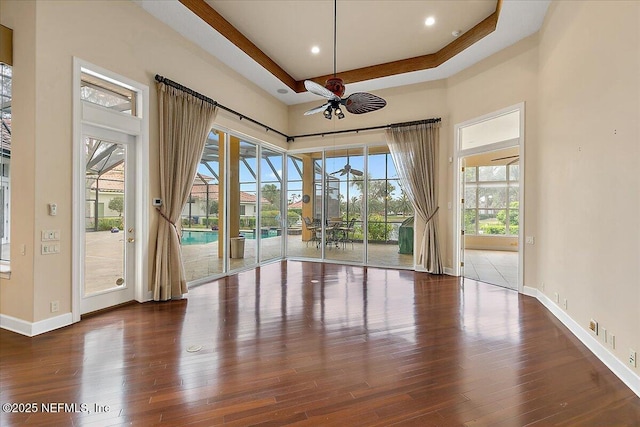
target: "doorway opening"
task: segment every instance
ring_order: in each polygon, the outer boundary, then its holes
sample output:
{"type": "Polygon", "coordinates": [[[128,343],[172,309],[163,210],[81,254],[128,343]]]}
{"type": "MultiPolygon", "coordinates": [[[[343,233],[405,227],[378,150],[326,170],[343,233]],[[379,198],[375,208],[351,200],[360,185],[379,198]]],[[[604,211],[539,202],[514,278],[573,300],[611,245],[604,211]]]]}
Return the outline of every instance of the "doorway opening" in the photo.
{"type": "Polygon", "coordinates": [[[523,134],[524,103],[460,124],[456,126],[456,163],[457,167],[455,193],[457,204],[455,211],[456,217],[454,234],[456,275],[520,291],[523,286],[523,267],[522,229],[524,206],[523,188],[524,142],[523,134]]]}

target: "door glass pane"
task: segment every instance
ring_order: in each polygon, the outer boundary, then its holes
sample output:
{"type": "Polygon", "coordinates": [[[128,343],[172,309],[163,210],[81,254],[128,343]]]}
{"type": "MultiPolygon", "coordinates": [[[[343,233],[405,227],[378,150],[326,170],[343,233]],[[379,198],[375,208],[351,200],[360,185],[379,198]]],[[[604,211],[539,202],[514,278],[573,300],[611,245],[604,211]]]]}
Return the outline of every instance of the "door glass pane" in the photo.
{"type": "Polygon", "coordinates": [[[362,148],[354,149],[339,149],[326,152],[326,195],[325,202],[327,209],[325,228],[325,258],[338,261],[362,263],[363,253],[362,236],[356,243],[356,224],[360,225],[362,221],[361,215],[362,197],[364,178],[364,157],[362,148]]]}
{"type": "Polygon", "coordinates": [[[260,220],[261,224],[260,243],[261,247],[260,256],[261,261],[279,258],[282,258],[282,244],[283,240],[282,235],[283,228],[282,207],[282,201],[283,154],[266,149],[262,150],[260,169],[261,200],[260,209],[260,220]]]}
{"type": "Polygon", "coordinates": [[[224,272],[224,267],[221,238],[223,226],[220,221],[220,208],[223,204],[223,189],[220,185],[220,142],[224,140],[224,134],[213,130],[208,135],[202,157],[197,170],[187,203],[184,207],[181,214],[182,222],[182,237],[181,241],[183,264],[187,281],[193,281],[224,272]]]}
{"type": "MultiPolygon", "coordinates": [[[[413,207],[403,191],[395,169],[391,155],[386,147],[371,147],[368,159],[367,190],[366,202],[367,206],[367,263],[372,265],[402,267],[413,267],[414,217],[413,207]]],[[[364,230],[356,225],[356,239],[364,230]]]]}
{"type": "Polygon", "coordinates": [[[86,166],[85,171],[85,272],[84,295],[89,295],[112,289],[126,286],[125,270],[126,232],[126,196],[125,192],[126,184],[125,168],[126,146],[90,137],[84,137],[86,166]]]}
{"type": "Polygon", "coordinates": [[[288,191],[288,199],[287,218],[288,224],[287,247],[287,255],[291,257],[316,258],[321,256],[319,241],[321,234],[320,219],[317,215],[321,210],[321,201],[315,198],[316,178],[323,175],[314,173],[314,167],[321,168],[322,164],[317,162],[318,156],[321,160],[321,153],[304,153],[287,155],[288,191]]]}
{"type": "Polygon", "coordinates": [[[261,237],[258,219],[258,210],[257,148],[255,144],[242,140],[232,135],[230,141],[230,153],[231,159],[237,158],[237,161],[231,163],[230,180],[230,236],[231,240],[230,251],[230,269],[236,269],[255,264],[257,260],[256,254],[257,248],[257,242],[261,237]],[[238,194],[234,194],[233,187],[240,189],[238,194]]]}

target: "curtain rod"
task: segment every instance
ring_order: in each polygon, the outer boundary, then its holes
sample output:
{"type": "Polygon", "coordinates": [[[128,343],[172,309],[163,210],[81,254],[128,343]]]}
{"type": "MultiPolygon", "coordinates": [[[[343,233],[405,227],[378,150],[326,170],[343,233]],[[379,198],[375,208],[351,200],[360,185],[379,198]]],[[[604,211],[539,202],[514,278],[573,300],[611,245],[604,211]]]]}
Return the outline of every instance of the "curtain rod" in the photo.
{"type": "Polygon", "coordinates": [[[221,109],[229,112],[239,117],[240,120],[245,119],[263,128],[267,131],[272,131],[286,138],[288,143],[290,137],[287,135],[260,122],[242,114],[230,108],[225,106],[210,98],[195,91],[176,82],[156,74],[155,76],[155,80],[182,91],[221,109]]]}
{"type": "Polygon", "coordinates": [[[334,134],[351,133],[351,132],[358,133],[364,131],[383,129],[393,128],[405,126],[409,126],[423,124],[429,124],[441,122],[441,118],[432,118],[428,119],[413,121],[405,122],[369,127],[353,129],[341,130],[308,134],[292,136],[287,137],[287,142],[291,142],[295,140],[295,138],[302,138],[309,137],[330,135],[334,134]]]}
{"type": "Polygon", "coordinates": [[[297,138],[302,138],[347,133],[358,133],[362,131],[374,130],[416,125],[437,123],[441,121],[441,118],[435,118],[413,121],[361,128],[316,133],[291,136],[285,134],[264,124],[223,105],[212,99],[165,77],[155,74],[155,80],[182,91],[226,111],[238,116],[240,120],[245,119],[263,128],[267,131],[272,131],[286,138],[286,142],[292,142],[297,138]]]}

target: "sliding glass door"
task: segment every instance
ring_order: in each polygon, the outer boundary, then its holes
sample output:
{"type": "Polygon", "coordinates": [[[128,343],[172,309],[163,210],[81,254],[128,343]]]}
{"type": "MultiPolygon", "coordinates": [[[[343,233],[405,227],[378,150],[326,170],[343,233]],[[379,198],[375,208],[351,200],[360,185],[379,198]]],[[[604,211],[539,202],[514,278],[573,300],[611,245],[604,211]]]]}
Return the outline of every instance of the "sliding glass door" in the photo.
{"type": "Polygon", "coordinates": [[[370,148],[368,158],[367,193],[367,238],[368,244],[367,263],[372,265],[402,267],[413,267],[413,225],[414,213],[412,205],[403,191],[390,153],[387,146],[370,148]]]}
{"type": "Polygon", "coordinates": [[[288,155],[288,208],[290,224],[287,251],[288,257],[318,258],[335,262],[353,263],[396,268],[413,268],[413,207],[402,189],[387,145],[381,146],[337,148],[314,152],[293,153],[288,155]]]}
{"type": "Polygon", "coordinates": [[[259,206],[260,230],[259,243],[260,241],[260,261],[264,261],[281,258],[283,254],[283,230],[286,219],[286,215],[282,216],[283,208],[283,154],[263,147],[261,151],[260,174],[260,182],[261,194],[259,206]]]}
{"type": "Polygon", "coordinates": [[[291,154],[287,156],[287,221],[288,225],[287,234],[287,256],[293,257],[317,259],[322,257],[322,184],[321,180],[322,174],[322,152],[310,152],[308,153],[291,154]]]}
{"type": "Polygon", "coordinates": [[[364,188],[366,178],[364,150],[360,148],[348,149],[331,150],[326,152],[325,198],[326,219],[325,226],[325,259],[343,262],[362,263],[364,258],[363,252],[364,248],[362,235],[364,188]]]}
{"type": "Polygon", "coordinates": [[[181,217],[183,265],[188,283],[199,283],[231,271],[255,266],[258,262],[281,258],[284,251],[282,210],[283,172],[284,153],[264,147],[258,142],[251,142],[226,132],[210,130],[188,200],[181,217]]]}

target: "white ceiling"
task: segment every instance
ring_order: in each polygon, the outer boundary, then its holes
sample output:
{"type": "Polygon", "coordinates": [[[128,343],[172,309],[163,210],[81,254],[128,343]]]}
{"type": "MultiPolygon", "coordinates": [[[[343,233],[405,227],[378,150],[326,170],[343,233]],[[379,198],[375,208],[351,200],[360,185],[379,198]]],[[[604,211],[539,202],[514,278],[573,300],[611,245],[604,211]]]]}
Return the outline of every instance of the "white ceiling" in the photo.
{"type": "MultiPolygon", "coordinates": [[[[378,0],[374,1],[354,0],[337,0],[337,72],[434,53],[455,39],[451,32],[457,30],[465,32],[494,12],[496,8],[496,0],[450,0],[444,1],[378,0]],[[437,21],[431,28],[424,25],[425,18],[432,15],[437,21]]],[[[333,0],[207,0],[208,4],[297,81],[333,73],[333,0]],[[310,49],[315,45],[321,48],[318,55],[311,54],[310,49]]],[[[542,23],[550,0],[503,0],[496,30],[438,67],[348,84],[347,94],[358,91],[371,91],[449,77],[490,55],[538,31],[542,23]]],[[[132,0],[148,12],[175,30],[284,103],[289,105],[318,100],[317,96],[307,93],[295,93],[268,71],[184,6],[177,0],[132,0]],[[287,94],[278,93],[278,89],[287,89],[287,94]]]]}

